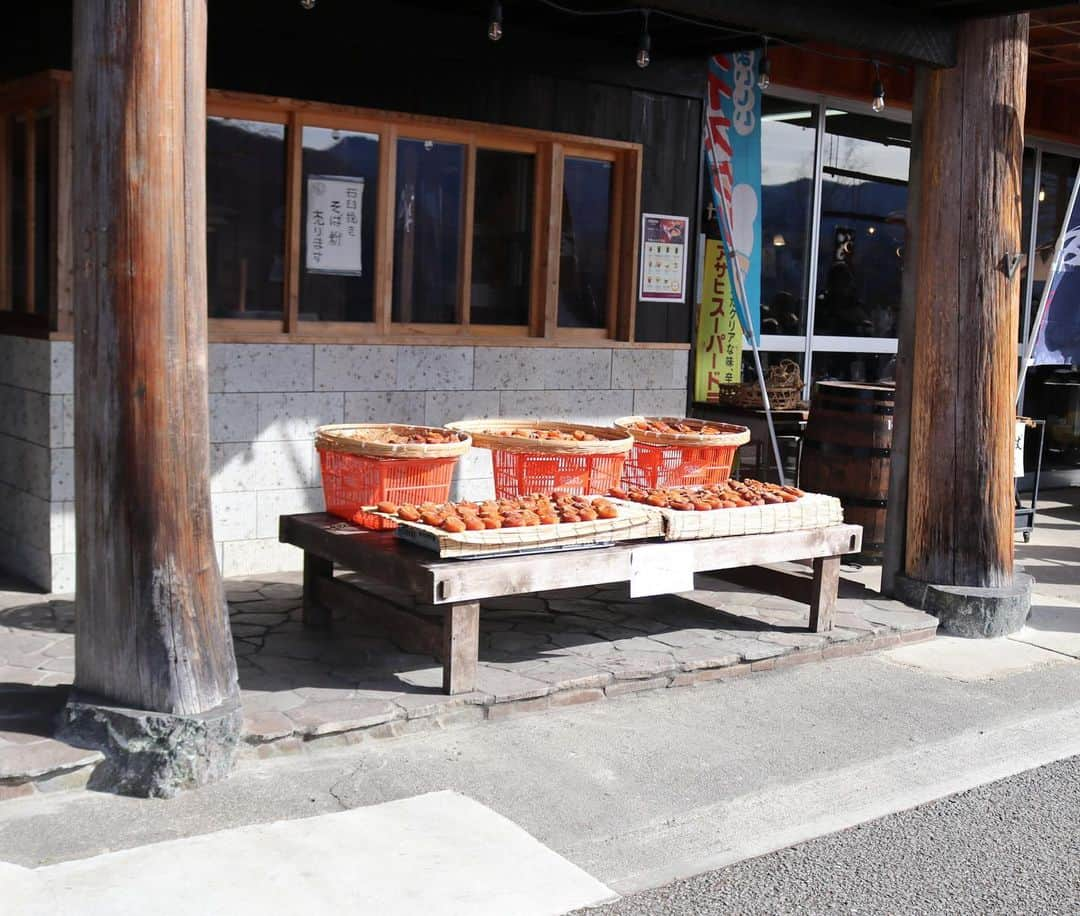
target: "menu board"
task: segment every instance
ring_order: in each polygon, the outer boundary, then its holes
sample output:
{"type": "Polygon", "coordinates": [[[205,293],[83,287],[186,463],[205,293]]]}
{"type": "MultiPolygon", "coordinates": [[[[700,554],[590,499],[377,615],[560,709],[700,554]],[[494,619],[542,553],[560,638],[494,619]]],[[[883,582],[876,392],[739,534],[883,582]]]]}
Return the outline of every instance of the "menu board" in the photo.
{"type": "Polygon", "coordinates": [[[640,287],[639,298],[643,301],[678,302],[686,302],[686,286],[687,244],[689,228],[689,217],[654,214],[642,214],[642,238],[640,287]]]}
{"type": "Polygon", "coordinates": [[[362,276],[362,251],[361,232],[364,178],[360,177],[312,175],[307,182],[306,223],[306,271],[313,273],[358,276],[362,276]]]}

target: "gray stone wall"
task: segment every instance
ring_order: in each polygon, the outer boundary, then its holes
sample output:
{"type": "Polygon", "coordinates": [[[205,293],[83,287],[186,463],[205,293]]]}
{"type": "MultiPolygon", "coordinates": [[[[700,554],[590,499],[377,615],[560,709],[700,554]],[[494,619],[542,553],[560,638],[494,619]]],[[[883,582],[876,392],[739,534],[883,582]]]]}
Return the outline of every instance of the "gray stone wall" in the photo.
{"type": "Polygon", "coordinates": [[[74,523],[72,344],[0,335],[0,566],[44,588],[67,591],[74,585],[74,523]]]}
{"type": "MultiPolygon", "coordinates": [[[[313,445],[314,428],[326,423],[391,421],[437,425],[456,420],[509,416],[538,417],[604,424],[630,413],[680,414],[686,409],[687,349],[637,349],[522,347],[362,346],[327,344],[211,344],[209,391],[213,514],[219,563],[225,576],[295,569],[300,565],[300,552],[276,541],[279,515],[323,509],[319,461],[313,445]]],[[[3,482],[0,557],[2,565],[53,591],[71,591],[74,586],[74,547],[71,344],[0,337],[4,404],[0,419],[0,478],[3,482]]],[[[476,448],[458,463],[453,496],[476,498],[493,493],[490,453],[476,448]]]]}

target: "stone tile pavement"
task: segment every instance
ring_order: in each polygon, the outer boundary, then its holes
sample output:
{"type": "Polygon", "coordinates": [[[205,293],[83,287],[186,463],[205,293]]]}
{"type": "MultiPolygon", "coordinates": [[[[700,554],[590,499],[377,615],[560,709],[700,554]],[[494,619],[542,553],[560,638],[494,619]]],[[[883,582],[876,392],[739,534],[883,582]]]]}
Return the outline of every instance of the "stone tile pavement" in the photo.
{"type": "MultiPolygon", "coordinates": [[[[693,593],[631,600],[625,585],[578,589],[483,602],[481,618],[481,665],[477,692],[448,698],[441,691],[441,667],[435,658],[404,652],[373,623],[351,613],[337,614],[331,632],[308,631],[301,623],[299,575],[280,574],[260,579],[230,579],[226,583],[245,714],[242,754],[261,757],[370,740],[622,696],[644,690],[681,687],[931,639],[937,620],[880,596],[856,582],[843,582],[835,629],[822,635],[805,632],[808,611],[805,605],[743,589],[709,576],[699,576],[693,593]]],[[[52,739],[52,719],[64,703],[74,670],[74,604],[70,597],[43,596],[0,590],[0,799],[83,786],[100,755],[52,739]]]]}

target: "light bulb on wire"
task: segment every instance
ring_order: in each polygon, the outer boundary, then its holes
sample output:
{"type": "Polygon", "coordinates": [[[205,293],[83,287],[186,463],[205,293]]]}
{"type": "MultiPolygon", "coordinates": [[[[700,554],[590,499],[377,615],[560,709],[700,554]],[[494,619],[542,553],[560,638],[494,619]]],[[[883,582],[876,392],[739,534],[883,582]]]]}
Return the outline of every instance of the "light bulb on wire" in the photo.
{"type": "Polygon", "coordinates": [[[499,41],[503,36],[503,20],[502,7],[501,3],[496,0],[492,3],[487,34],[490,41],[495,42],[499,41]]]}
{"type": "Polygon", "coordinates": [[[873,95],[872,108],[875,113],[881,113],[885,108],[885,87],[881,78],[878,62],[873,62],[875,74],[872,90],[873,95]]]}
{"type": "Polygon", "coordinates": [[[768,55],[768,38],[765,38],[761,59],[759,65],[758,79],[757,84],[760,90],[764,91],[768,89],[771,84],[771,61],[768,55]]]}
{"type": "Polygon", "coordinates": [[[639,39],[639,43],[636,58],[636,64],[640,69],[644,69],[648,67],[651,61],[651,37],[648,30],[648,23],[649,11],[644,9],[643,14],[642,30],[639,39]]]}

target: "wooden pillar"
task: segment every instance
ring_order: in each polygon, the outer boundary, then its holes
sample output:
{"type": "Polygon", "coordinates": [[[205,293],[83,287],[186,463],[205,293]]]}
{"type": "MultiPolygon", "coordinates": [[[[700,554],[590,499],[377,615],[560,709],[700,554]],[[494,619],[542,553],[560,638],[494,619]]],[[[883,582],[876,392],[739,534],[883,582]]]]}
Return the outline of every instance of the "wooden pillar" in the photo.
{"type": "MultiPolygon", "coordinates": [[[[178,717],[202,716],[237,704],[237,672],[213,539],[209,488],[205,228],[205,0],[80,0],[74,7],[74,196],[76,268],[75,339],[77,571],[76,690],[82,703],[100,697],[104,703],[178,717]]],[[[227,740],[234,717],[216,732],[227,740]]]]}
{"type": "Polygon", "coordinates": [[[1007,588],[1013,585],[1013,431],[1017,352],[1018,271],[1010,277],[1005,265],[1020,249],[1022,155],[1027,61],[1027,14],[970,21],[959,27],[958,67],[930,72],[920,82],[915,104],[921,121],[922,148],[916,245],[915,333],[905,566],[907,576],[919,582],[978,588],[1007,588]]]}

